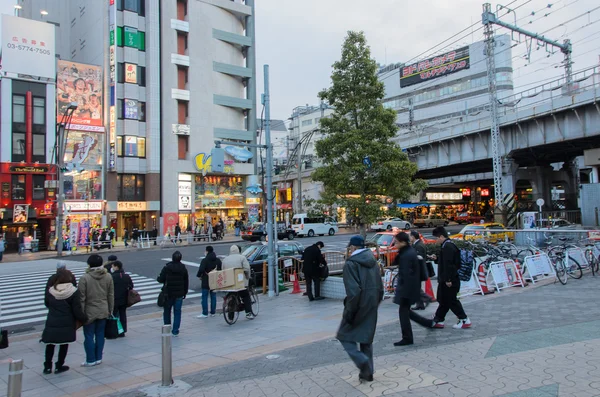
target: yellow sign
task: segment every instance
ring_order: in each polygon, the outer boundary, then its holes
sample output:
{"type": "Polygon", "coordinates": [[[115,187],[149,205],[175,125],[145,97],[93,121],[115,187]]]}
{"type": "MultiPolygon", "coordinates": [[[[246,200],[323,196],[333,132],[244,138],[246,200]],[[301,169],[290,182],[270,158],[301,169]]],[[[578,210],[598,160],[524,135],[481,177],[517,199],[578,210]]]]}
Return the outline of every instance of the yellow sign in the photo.
{"type": "Polygon", "coordinates": [[[145,202],[118,202],[117,205],[117,211],[143,211],[147,210],[147,203],[145,202]]]}
{"type": "Polygon", "coordinates": [[[116,137],[116,121],[115,106],[111,106],[109,109],[109,143],[115,143],[116,137]]]}
{"type": "Polygon", "coordinates": [[[291,202],[292,200],[292,190],[291,188],[287,188],[286,191],[286,200],[287,202],[291,202]]]}
{"type": "Polygon", "coordinates": [[[212,159],[211,155],[208,155],[204,153],[199,153],[195,158],[195,166],[197,170],[202,172],[204,174],[208,173],[212,171],[212,159]]]}
{"type": "Polygon", "coordinates": [[[260,198],[256,197],[257,198],[252,197],[248,197],[247,199],[246,197],[246,204],[251,205],[256,205],[260,204],[260,198]]]}

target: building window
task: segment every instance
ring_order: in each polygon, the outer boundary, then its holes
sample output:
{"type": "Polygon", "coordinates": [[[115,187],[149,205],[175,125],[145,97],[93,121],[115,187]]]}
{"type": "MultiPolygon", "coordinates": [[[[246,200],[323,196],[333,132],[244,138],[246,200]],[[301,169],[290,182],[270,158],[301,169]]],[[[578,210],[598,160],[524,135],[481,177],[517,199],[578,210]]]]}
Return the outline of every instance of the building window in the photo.
{"type": "Polygon", "coordinates": [[[123,157],[123,137],[121,136],[117,136],[116,145],[117,156],[119,157],[123,157]]]}
{"type": "Polygon", "coordinates": [[[117,102],[116,111],[118,120],[119,119],[123,119],[124,117],[124,100],[122,99],[118,99],[117,102]]]}
{"type": "Polygon", "coordinates": [[[143,87],[147,86],[146,85],[146,68],[144,67],[138,66],[137,72],[138,76],[138,84],[143,87]]]}
{"type": "MultiPolygon", "coordinates": [[[[123,0],[123,2],[124,10],[133,12],[138,13],[140,0],[123,0]]],[[[143,1],[145,0],[141,0],[143,1]]]]}
{"type": "Polygon", "coordinates": [[[184,66],[179,66],[177,67],[178,71],[178,89],[186,89],[186,85],[188,82],[188,72],[189,68],[184,66]]]}
{"type": "Polygon", "coordinates": [[[145,175],[135,174],[122,174],[117,176],[117,182],[118,186],[117,191],[117,201],[145,201],[145,175]]]}
{"type": "Polygon", "coordinates": [[[144,17],[145,15],[145,0],[139,0],[139,8],[138,15],[144,17]]]}
{"type": "Polygon", "coordinates": [[[186,32],[182,32],[178,31],[177,34],[177,53],[181,55],[186,55],[186,52],[188,48],[188,35],[186,32]]]}
{"type": "Polygon", "coordinates": [[[34,97],[33,100],[33,124],[36,125],[44,125],[46,124],[45,119],[45,99],[43,98],[34,97]]]}
{"type": "Polygon", "coordinates": [[[33,175],[33,197],[32,195],[33,200],[44,200],[45,198],[44,184],[45,182],[45,175],[33,175]]]}
{"type": "Polygon", "coordinates": [[[25,96],[21,95],[13,95],[13,123],[25,123],[25,96]]]}
{"type": "Polygon", "coordinates": [[[178,140],[178,159],[183,160],[185,160],[187,156],[188,149],[189,143],[189,137],[185,135],[179,135],[177,136],[178,140]]]}
{"type": "Polygon", "coordinates": [[[146,120],[146,103],[144,102],[138,102],[138,109],[139,117],[139,121],[145,122],[146,120]]]}
{"type": "Polygon", "coordinates": [[[25,186],[26,176],[24,175],[12,175],[12,199],[15,200],[25,200],[25,186]]]}
{"type": "Polygon", "coordinates": [[[13,136],[12,147],[12,162],[24,161],[25,157],[25,133],[15,132],[13,130],[12,138],[13,136]]]}
{"type": "Polygon", "coordinates": [[[312,125],[313,120],[311,119],[307,119],[309,120],[304,120],[303,119],[302,124],[303,128],[305,126],[312,125]]]}
{"type": "Polygon", "coordinates": [[[125,81],[125,64],[120,62],[118,63],[117,64],[117,82],[120,83],[124,83],[125,81]]]}
{"type": "Polygon", "coordinates": [[[45,143],[46,145],[45,135],[39,134],[33,134],[33,146],[32,161],[38,161],[42,163],[46,163],[45,156],[45,143]]]}
{"type": "Polygon", "coordinates": [[[121,156],[125,157],[129,157],[146,158],[146,140],[144,137],[128,136],[124,136],[121,140],[123,147],[121,151],[121,156]]]}

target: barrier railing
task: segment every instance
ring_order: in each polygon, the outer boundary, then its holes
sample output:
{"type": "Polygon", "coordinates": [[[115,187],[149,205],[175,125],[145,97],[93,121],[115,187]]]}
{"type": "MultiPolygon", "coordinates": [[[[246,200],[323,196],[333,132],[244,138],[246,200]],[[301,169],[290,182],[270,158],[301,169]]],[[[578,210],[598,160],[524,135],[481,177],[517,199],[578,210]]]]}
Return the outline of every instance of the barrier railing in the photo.
{"type": "Polygon", "coordinates": [[[339,251],[323,251],[322,253],[324,256],[329,268],[329,274],[332,275],[340,274],[343,272],[343,268],[347,257],[346,253],[339,251]]]}
{"type": "MultiPolygon", "coordinates": [[[[295,257],[289,256],[279,257],[277,262],[277,266],[279,270],[279,275],[280,275],[284,285],[288,286],[292,284],[293,282],[292,276],[295,275],[300,277],[302,270],[303,265],[303,261],[295,257]]],[[[299,278],[303,280],[303,277],[299,278]]]]}

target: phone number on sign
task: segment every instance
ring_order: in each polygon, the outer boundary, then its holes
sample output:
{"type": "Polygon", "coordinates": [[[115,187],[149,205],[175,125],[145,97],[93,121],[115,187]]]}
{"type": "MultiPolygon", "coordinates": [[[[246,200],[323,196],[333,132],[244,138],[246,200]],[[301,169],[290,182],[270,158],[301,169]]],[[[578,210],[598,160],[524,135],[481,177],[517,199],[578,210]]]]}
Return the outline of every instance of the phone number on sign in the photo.
{"type": "Polygon", "coordinates": [[[7,48],[14,49],[21,51],[28,51],[38,53],[44,55],[49,55],[51,54],[50,50],[42,49],[24,45],[18,45],[11,43],[7,43],[7,48]]]}

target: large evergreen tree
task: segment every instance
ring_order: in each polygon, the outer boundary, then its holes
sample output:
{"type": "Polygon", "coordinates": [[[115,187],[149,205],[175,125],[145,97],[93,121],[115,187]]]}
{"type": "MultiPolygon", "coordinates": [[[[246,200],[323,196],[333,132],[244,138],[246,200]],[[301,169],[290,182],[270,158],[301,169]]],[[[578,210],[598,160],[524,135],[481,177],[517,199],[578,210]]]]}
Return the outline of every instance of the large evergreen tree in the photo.
{"type": "Polygon", "coordinates": [[[319,97],[334,107],[335,111],[331,116],[320,120],[323,138],[316,142],[316,153],[322,164],[312,175],[313,180],[323,182],[324,186],[323,201],[345,207],[360,227],[362,236],[366,236],[366,226],[381,216],[382,196],[390,197],[396,200],[406,200],[426,186],[423,181],[413,179],[418,168],[392,139],[397,134],[396,111],[383,108],[384,86],[377,78],[377,64],[371,57],[364,33],[349,31],[343,45],[341,59],[333,64],[332,85],[319,93],[319,97]]]}

